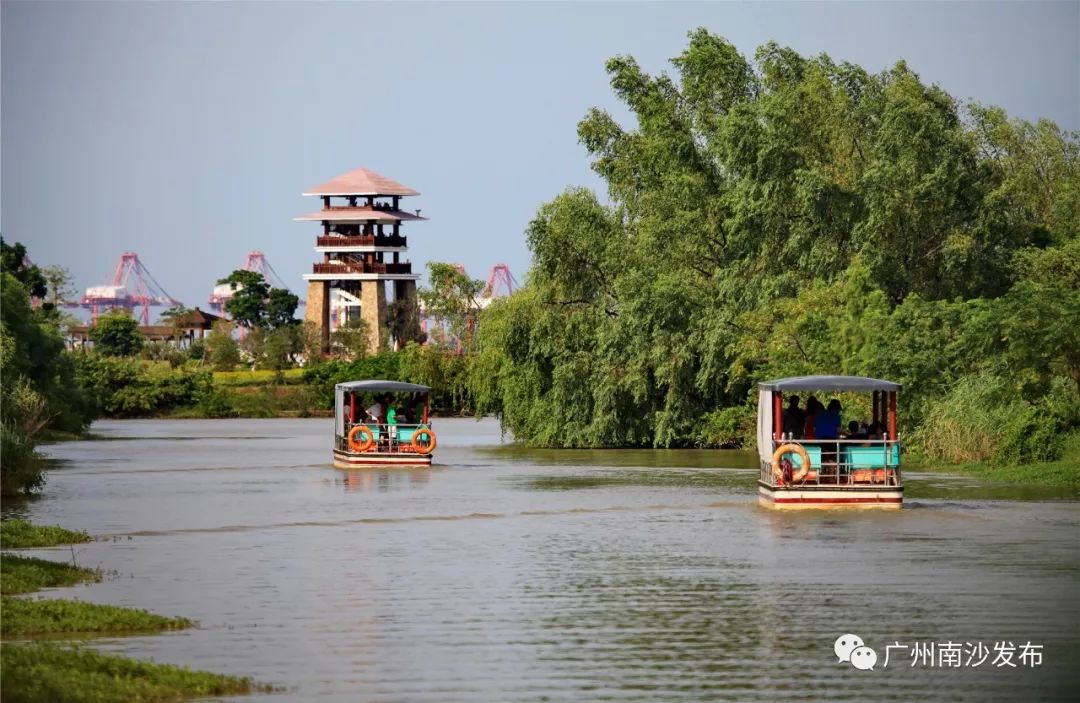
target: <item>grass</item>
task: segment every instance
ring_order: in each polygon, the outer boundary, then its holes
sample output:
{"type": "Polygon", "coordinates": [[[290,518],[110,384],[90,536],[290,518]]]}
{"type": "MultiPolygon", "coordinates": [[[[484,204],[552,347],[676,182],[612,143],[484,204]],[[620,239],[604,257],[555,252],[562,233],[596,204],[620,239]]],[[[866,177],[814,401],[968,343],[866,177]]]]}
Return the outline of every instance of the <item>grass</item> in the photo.
{"type": "Polygon", "coordinates": [[[27,521],[17,519],[0,522],[0,548],[38,548],[89,542],[92,538],[86,532],[69,530],[56,526],[48,526],[34,525],[27,521]]]}
{"type": "Polygon", "coordinates": [[[255,692],[273,692],[272,687],[253,683],[250,679],[196,671],[171,665],[140,661],[80,648],[68,648],[45,644],[19,645],[7,644],[0,649],[4,665],[0,671],[0,685],[3,691],[3,700],[13,703],[37,703],[49,701],[65,701],[69,703],[129,703],[172,701],[199,697],[232,695],[255,692]]]}
{"type": "Polygon", "coordinates": [[[99,571],[41,559],[4,554],[0,558],[0,593],[7,595],[32,592],[43,588],[69,586],[88,581],[101,581],[101,575],[99,571]]]}
{"type": "Polygon", "coordinates": [[[961,473],[989,482],[1008,484],[1050,486],[1070,488],[1080,488],[1080,462],[1071,460],[1014,465],[999,464],[987,462],[962,464],[937,464],[922,459],[911,468],[961,473]]]}
{"type": "Polygon", "coordinates": [[[185,618],[160,616],[144,610],[74,601],[51,599],[45,600],[5,597],[0,602],[3,616],[0,620],[0,635],[6,637],[66,633],[146,633],[184,629],[193,626],[193,622],[185,618]]]}

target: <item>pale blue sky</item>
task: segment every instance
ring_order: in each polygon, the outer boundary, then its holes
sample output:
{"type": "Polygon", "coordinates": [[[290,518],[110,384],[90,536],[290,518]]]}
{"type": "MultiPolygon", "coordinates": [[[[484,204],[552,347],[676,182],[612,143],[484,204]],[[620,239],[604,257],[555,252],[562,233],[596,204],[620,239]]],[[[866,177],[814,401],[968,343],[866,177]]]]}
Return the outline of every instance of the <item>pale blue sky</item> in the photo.
{"type": "Polygon", "coordinates": [[[496,262],[506,262],[521,280],[530,260],[522,232],[538,206],[569,185],[600,187],[576,138],[575,125],[591,105],[605,107],[625,119],[608,86],[603,62],[615,54],[632,54],[649,72],[663,72],[686,45],[686,33],[699,25],[728,38],[747,56],[770,38],[808,55],[823,52],[879,72],[901,57],[928,82],[937,82],[955,96],[995,104],[1024,119],[1051,118],[1067,129],[1080,129],[1080,3],[540,3],[2,3],[2,230],[6,240],[25,242],[35,263],[68,266],[79,289],[104,282],[122,250],[133,249],[172,296],[204,307],[214,281],[240,265],[247,251],[260,248],[294,291],[304,291],[301,274],[310,270],[317,225],[291,221],[319,205],[301,191],[355,167],[367,167],[422,191],[405,203],[433,219],[407,226],[415,271],[429,260],[460,262],[478,279],[496,262]]]}

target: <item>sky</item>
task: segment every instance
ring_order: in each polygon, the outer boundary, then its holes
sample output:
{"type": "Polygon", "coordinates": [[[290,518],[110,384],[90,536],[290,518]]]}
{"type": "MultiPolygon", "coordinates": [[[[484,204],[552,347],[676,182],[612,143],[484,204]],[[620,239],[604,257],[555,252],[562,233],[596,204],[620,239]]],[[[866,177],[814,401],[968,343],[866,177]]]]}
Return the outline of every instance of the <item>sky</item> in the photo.
{"type": "Polygon", "coordinates": [[[493,264],[506,263],[521,282],[531,261],[523,232],[539,206],[571,185],[604,190],[576,136],[576,124],[594,105],[608,110],[626,125],[630,117],[611,93],[603,63],[613,55],[630,54],[650,73],[671,72],[670,60],[686,48],[688,32],[700,26],[726,38],[748,57],[770,38],[807,56],[823,52],[877,72],[903,58],[921,77],[958,97],[1002,107],[1015,117],[1052,119],[1065,129],[1080,130],[1080,2],[1034,3],[317,3],[58,3],[4,1],[0,9],[0,228],[6,241],[23,241],[36,264],[67,266],[78,289],[106,283],[122,251],[133,250],[168,293],[192,307],[206,304],[215,281],[241,266],[248,251],[261,250],[292,291],[304,295],[319,225],[292,221],[320,205],[302,191],[358,166],[368,168],[421,191],[403,204],[431,220],[405,224],[414,272],[430,261],[459,262],[475,278],[485,278],[493,264]]]}

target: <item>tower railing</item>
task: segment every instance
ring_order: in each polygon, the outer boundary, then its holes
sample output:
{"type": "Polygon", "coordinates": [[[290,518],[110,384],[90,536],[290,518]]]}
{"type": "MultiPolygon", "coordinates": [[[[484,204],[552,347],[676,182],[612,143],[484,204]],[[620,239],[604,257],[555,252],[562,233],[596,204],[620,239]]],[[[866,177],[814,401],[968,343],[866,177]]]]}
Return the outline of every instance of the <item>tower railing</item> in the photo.
{"type": "Polygon", "coordinates": [[[317,247],[352,247],[369,246],[392,247],[407,247],[407,241],[404,236],[396,235],[326,235],[317,237],[317,247]]]}
{"type": "Polygon", "coordinates": [[[313,273],[318,274],[412,274],[411,262],[397,263],[349,263],[340,261],[328,263],[313,263],[313,273]]]}

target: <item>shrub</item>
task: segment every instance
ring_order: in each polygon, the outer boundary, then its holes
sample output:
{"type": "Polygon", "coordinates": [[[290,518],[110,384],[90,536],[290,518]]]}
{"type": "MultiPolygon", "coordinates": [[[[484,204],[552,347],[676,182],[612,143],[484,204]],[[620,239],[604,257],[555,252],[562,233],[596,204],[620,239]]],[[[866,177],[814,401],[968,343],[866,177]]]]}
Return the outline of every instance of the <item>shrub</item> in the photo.
{"type": "Polygon", "coordinates": [[[930,404],[926,420],[912,438],[928,458],[961,463],[992,461],[1014,464],[1038,461],[1051,461],[1060,457],[1065,447],[1067,432],[1078,424],[1080,405],[1067,379],[1056,379],[1049,394],[1035,401],[1029,401],[1022,396],[1022,385],[992,372],[986,371],[964,377],[944,396],[930,404]]]}
{"type": "Polygon", "coordinates": [[[752,447],[755,441],[756,415],[756,409],[748,405],[741,405],[726,408],[706,414],[703,418],[695,439],[699,445],[714,447],[736,447],[743,446],[752,447]]]}
{"type": "Polygon", "coordinates": [[[79,359],[79,381],[94,394],[100,412],[106,416],[125,417],[151,416],[176,408],[194,405],[212,391],[211,373],[181,369],[170,369],[160,365],[116,358],[106,358],[89,354],[79,359]]]}

